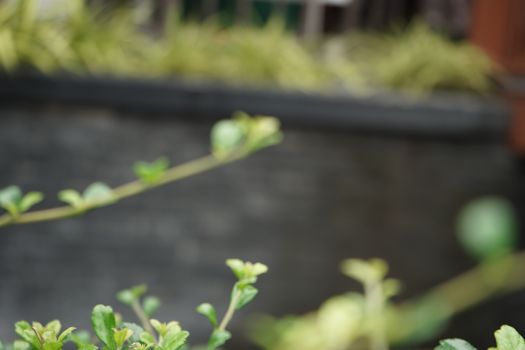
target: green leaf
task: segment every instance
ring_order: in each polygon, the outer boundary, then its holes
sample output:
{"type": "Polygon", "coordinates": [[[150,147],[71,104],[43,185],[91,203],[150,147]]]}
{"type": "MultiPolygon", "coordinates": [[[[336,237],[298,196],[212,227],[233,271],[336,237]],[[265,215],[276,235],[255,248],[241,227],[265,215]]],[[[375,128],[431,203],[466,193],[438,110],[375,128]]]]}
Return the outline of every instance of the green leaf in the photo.
{"type": "Polygon", "coordinates": [[[91,338],[90,334],[86,331],[77,331],[79,332],[72,333],[70,334],[69,339],[71,341],[75,344],[78,350],[95,350],[98,348],[90,342],[91,338]]]}
{"type": "Polygon", "coordinates": [[[43,330],[44,331],[51,331],[53,334],[58,335],[62,327],[62,326],[59,320],[53,320],[46,324],[46,325],[43,330]]]}
{"type": "Polygon", "coordinates": [[[30,350],[32,349],[31,344],[25,341],[19,340],[15,340],[13,344],[13,350],[30,350]]]}
{"type": "Polygon", "coordinates": [[[141,326],[137,325],[136,323],[124,322],[123,324],[122,322],[122,327],[132,330],[133,332],[132,336],[128,339],[132,343],[138,342],[140,341],[140,337],[144,330],[141,326]]]}
{"type": "Polygon", "coordinates": [[[135,163],[133,168],[136,175],[141,181],[147,184],[151,185],[157,183],[160,179],[166,172],[169,167],[169,162],[166,158],[162,157],[151,163],[145,162],[139,162],[135,163]]]}
{"type": "Polygon", "coordinates": [[[84,200],[78,191],[71,189],[65,189],[67,190],[63,190],[58,193],[58,198],[62,201],[70,205],[75,208],[80,209],[82,208],[84,204],[84,200]]]}
{"type": "Polygon", "coordinates": [[[74,327],[70,327],[68,328],[62,332],[58,338],[59,343],[60,342],[64,342],[69,335],[77,328],[74,327]]]}
{"type": "Polygon", "coordinates": [[[150,346],[154,346],[155,344],[155,340],[154,336],[147,332],[143,332],[140,336],[140,341],[144,343],[149,347],[150,346]]]}
{"type": "Polygon", "coordinates": [[[8,211],[10,215],[15,216],[19,215],[19,203],[22,197],[22,192],[18,186],[10,186],[1,190],[0,191],[0,207],[1,207],[8,211]]]}
{"type": "Polygon", "coordinates": [[[277,144],[281,142],[283,138],[283,136],[280,130],[280,124],[279,120],[273,117],[265,116],[258,116],[251,119],[250,138],[250,148],[251,152],[277,144]]]}
{"type": "Polygon", "coordinates": [[[30,192],[26,194],[25,194],[21,200],[19,204],[19,208],[20,212],[25,212],[38,203],[42,201],[44,197],[42,193],[40,192],[30,192]]]}
{"type": "Polygon", "coordinates": [[[111,188],[105,184],[101,182],[97,182],[88,186],[84,192],[83,197],[84,201],[89,203],[89,204],[110,203],[114,202],[113,193],[111,188]]]}
{"type": "Polygon", "coordinates": [[[22,194],[22,193],[19,187],[14,185],[8,187],[1,190],[0,191],[0,205],[3,205],[7,203],[16,203],[21,200],[22,194]]]}
{"type": "Polygon", "coordinates": [[[163,350],[177,350],[181,348],[186,342],[186,341],[189,336],[189,332],[180,330],[175,330],[177,331],[169,331],[164,337],[162,347],[163,350]]]}
{"type": "Polygon", "coordinates": [[[342,262],[341,267],[342,272],[346,275],[364,284],[376,283],[380,281],[387,275],[388,269],[388,265],[384,260],[380,259],[371,259],[367,260],[355,259],[347,259],[342,262]]]}
{"type": "Polygon", "coordinates": [[[113,335],[116,346],[120,349],[129,338],[133,335],[133,331],[131,329],[123,328],[121,329],[115,329],[113,330],[114,334],[113,335]]]}
{"type": "Polygon", "coordinates": [[[225,330],[223,330],[215,329],[211,335],[208,343],[207,350],[212,350],[217,348],[223,345],[230,339],[231,339],[231,333],[225,330]]]}
{"type": "Polygon", "coordinates": [[[129,305],[131,306],[133,303],[138,301],[142,295],[144,295],[147,291],[147,286],[143,284],[142,285],[138,285],[121,291],[116,295],[117,299],[124,304],[129,305]]]}
{"type": "Polygon", "coordinates": [[[239,280],[244,278],[244,262],[239,259],[227,259],[226,264],[232,271],[239,280]]]}
{"type": "Polygon", "coordinates": [[[161,304],[160,300],[156,297],[152,296],[147,296],[144,300],[142,304],[143,309],[146,315],[150,317],[157,311],[161,304]]]}
{"type": "Polygon", "coordinates": [[[502,198],[496,197],[486,197],[475,200],[464,207],[460,212],[457,223],[457,231],[459,239],[466,251],[474,257],[480,260],[495,258],[505,255],[513,251],[516,247],[518,239],[517,222],[516,214],[510,202],[502,198]]]}
{"type": "Polygon", "coordinates": [[[224,158],[236,151],[243,145],[246,135],[246,131],[239,122],[232,120],[221,120],[214,125],[211,132],[212,153],[218,158],[224,158]]]}
{"type": "MultiPolygon", "coordinates": [[[[238,301],[236,305],[236,309],[240,309],[247,304],[253,300],[258,293],[257,289],[251,285],[246,285],[240,289],[240,296],[238,301]]],[[[234,289],[236,288],[235,286],[234,289]]]]}
{"type": "Polygon", "coordinates": [[[522,336],[512,327],[507,325],[503,325],[500,329],[495,332],[495,336],[498,350],[525,350],[525,342],[522,336]]]}
{"type": "Polygon", "coordinates": [[[453,338],[454,339],[449,339],[441,340],[439,345],[434,349],[436,350],[476,350],[476,348],[466,341],[461,339],[453,338]]]}
{"type": "Polygon", "coordinates": [[[201,303],[196,309],[197,312],[205,316],[209,321],[212,325],[213,327],[217,327],[218,326],[217,315],[216,311],[213,305],[212,305],[208,303],[201,303]]]}
{"type": "Polygon", "coordinates": [[[20,321],[16,323],[15,324],[15,332],[26,342],[30,344],[35,348],[39,349],[40,347],[40,343],[36,335],[33,330],[32,326],[26,321],[20,321]]]}
{"type": "Polygon", "coordinates": [[[92,312],[91,319],[92,327],[96,335],[100,340],[110,350],[116,350],[116,344],[113,335],[113,329],[116,328],[116,323],[115,316],[111,307],[102,305],[98,305],[94,307],[92,312]]]}

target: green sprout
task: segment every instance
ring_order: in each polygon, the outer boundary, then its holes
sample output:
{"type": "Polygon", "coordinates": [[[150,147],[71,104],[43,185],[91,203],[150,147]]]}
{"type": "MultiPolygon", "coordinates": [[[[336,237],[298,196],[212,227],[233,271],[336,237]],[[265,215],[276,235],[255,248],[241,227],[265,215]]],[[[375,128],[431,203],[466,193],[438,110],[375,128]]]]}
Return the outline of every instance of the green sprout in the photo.
{"type": "Polygon", "coordinates": [[[43,200],[43,195],[39,192],[30,192],[24,195],[18,186],[10,186],[0,191],[0,205],[7,213],[0,216],[0,228],[8,225],[29,223],[61,219],[79,215],[94,209],[110,205],[128,197],[134,196],[156,187],[180,180],[221,166],[243,158],[258,151],[281,142],[283,136],[280,130],[280,123],[276,118],[267,116],[256,116],[252,117],[239,111],[230,119],[221,120],[214,125],[211,134],[211,154],[180,165],[169,168],[169,160],[161,158],[152,163],[139,162],[134,165],[133,169],[138,179],[120,186],[112,188],[101,182],[96,182],[90,185],[81,193],[73,189],[65,189],[59,192],[58,198],[68,205],[59,207],[35,211],[30,211],[31,207],[43,200]]]}
{"type": "Polygon", "coordinates": [[[15,324],[15,331],[20,337],[23,340],[16,345],[19,347],[23,347],[35,350],[61,350],[68,337],[75,329],[74,327],[69,327],[61,333],[61,324],[57,319],[46,324],[45,326],[38,322],[34,322],[31,324],[25,321],[20,321],[15,324]]]}
{"type": "Polygon", "coordinates": [[[134,171],[137,177],[146,184],[152,185],[158,182],[165,174],[169,167],[169,160],[164,157],[162,157],[151,163],[141,161],[134,164],[134,171]]]}
{"type": "Polygon", "coordinates": [[[23,194],[21,190],[18,186],[10,186],[1,190],[0,191],[0,208],[5,209],[12,218],[18,218],[22,214],[26,212],[34,206],[43,200],[43,194],[39,192],[30,192],[23,194]]]}
{"type": "Polygon", "coordinates": [[[197,311],[205,316],[213,327],[213,330],[207,345],[207,350],[213,350],[221,346],[231,338],[231,333],[226,329],[236,310],[242,308],[254,299],[259,291],[252,285],[257,281],[257,277],[269,271],[266,265],[259,263],[244,262],[238,259],[229,259],[226,263],[233,272],[237,279],[232,290],[229,306],[220,323],[218,322],[216,310],[214,306],[208,303],[201,304],[197,307],[197,311]]]}
{"type": "MultiPolygon", "coordinates": [[[[38,322],[29,323],[25,321],[15,323],[15,331],[19,338],[13,344],[6,347],[0,342],[0,350],[62,350],[67,342],[73,343],[78,350],[184,350],[189,349],[188,340],[190,334],[180,326],[179,322],[175,321],[163,322],[151,317],[161,304],[158,298],[147,295],[147,285],[137,285],[117,293],[117,299],[134,310],[142,325],[123,321],[119,315],[115,313],[112,307],[100,304],[95,306],[91,313],[91,326],[96,339],[92,338],[88,332],[82,331],[74,332],[76,328],[70,327],[61,332],[61,323],[57,320],[49,322],[45,326],[38,322]]],[[[229,259],[226,263],[231,268],[237,279],[232,291],[229,305],[221,321],[218,322],[217,315],[214,307],[207,303],[202,304],[197,308],[198,312],[206,316],[213,328],[206,349],[213,350],[223,345],[231,336],[230,332],[226,329],[233,316],[235,311],[240,309],[255,298],[257,291],[253,285],[259,276],[267,272],[268,268],[264,264],[246,262],[236,259],[229,259]]]]}

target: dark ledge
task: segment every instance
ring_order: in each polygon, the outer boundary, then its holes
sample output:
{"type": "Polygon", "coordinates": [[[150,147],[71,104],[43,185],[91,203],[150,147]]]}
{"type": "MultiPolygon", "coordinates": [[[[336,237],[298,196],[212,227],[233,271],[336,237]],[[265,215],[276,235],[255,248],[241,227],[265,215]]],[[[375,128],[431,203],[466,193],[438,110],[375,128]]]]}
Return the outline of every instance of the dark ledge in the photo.
{"type": "Polygon", "coordinates": [[[509,108],[498,98],[486,98],[457,94],[439,94],[421,98],[392,94],[378,94],[371,96],[361,96],[348,94],[330,95],[226,86],[218,84],[203,84],[183,81],[124,79],[113,78],[79,77],[63,75],[54,76],[30,75],[0,76],[0,99],[1,103],[42,102],[107,106],[120,109],[215,118],[224,117],[238,110],[256,114],[276,115],[286,124],[408,136],[497,139],[504,140],[509,126],[509,108]]]}

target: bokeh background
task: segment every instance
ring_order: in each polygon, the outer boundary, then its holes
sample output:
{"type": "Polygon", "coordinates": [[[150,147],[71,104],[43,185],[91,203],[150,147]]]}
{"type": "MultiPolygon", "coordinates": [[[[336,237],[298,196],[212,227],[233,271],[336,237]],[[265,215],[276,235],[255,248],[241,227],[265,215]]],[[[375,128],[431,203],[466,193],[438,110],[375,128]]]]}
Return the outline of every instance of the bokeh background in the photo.
{"type": "MultiPolygon", "coordinates": [[[[510,200],[519,216],[523,212],[525,190],[521,120],[523,62],[517,63],[524,47],[523,12],[515,18],[522,1],[379,1],[140,1],[88,2],[85,7],[103,17],[126,8],[138,24],[139,38],[128,33],[99,47],[86,39],[69,42],[79,34],[69,27],[38,27],[40,22],[63,23],[71,13],[52,10],[60,1],[36,1],[35,29],[19,29],[16,10],[0,23],[0,52],[3,73],[0,80],[0,187],[16,184],[26,190],[38,190],[51,195],[41,208],[60,204],[52,195],[64,188],[84,188],[98,179],[113,187],[134,179],[131,165],[138,160],[152,160],[165,155],[175,165],[209,153],[209,133],[214,122],[238,110],[280,117],[285,135],[283,143],[234,164],[169,185],[76,218],[0,228],[0,339],[13,340],[12,324],[21,319],[47,321],[58,317],[65,324],[88,328],[90,309],[97,303],[112,304],[126,316],[133,317],[114,297],[117,290],[144,282],[163,302],[158,319],[178,319],[197,341],[205,341],[210,326],[193,309],[206,300],[224,309],[233,279],[222,262],[229,257],[266,262],[271,272],[259,282],[260,296],[232,322],[234,337],[227,349],[253,349],[244,332],[249,314],[263,313],[279,316],[311,312],[330,296],[360,287],[338,271],[341,259],[382,257],[391,265],[391,275],[403,281],[404,288],[397,300],[413,297],[477,264],[463,249],[456,238],[456,218],[464,204],[483,195],[498,195],[510,200]],[[145,37],[158,37],[172,10],[191,28],[214,28],[197,34],[190,28],[173,29],[180,46],[165,43],[141,44],[145,37]],[[265,23],[284,17],[280,46],[256,44],[258,37],[268,39],[265,23]],[[506,23],[496,18],[487,23],[487,13],[507,14],[506,23]],[[457,45],[469,45],[469,53],[457,60],[457,45]],[[286,50],[300,44],[311,57],[286,50]],[[131,55],[137,48],[124,46],[129,42],[151,52],[131,55]],[[446,41],[433,56],[433,40],[446,41]],[[416,22],[422,29],[407,40],[416,22]],[[316,59],[330,55],[337,52],[335,61],[316,59]],[[338,70],[329,62],[344,62],[338,70]],[[241,66],[251,59],[258,64],[241,66]],[[243,45],[252,40],[250,51],[243,45]],[[2,33],[11,33],[11,42],[2,33]]],[[[525,291],[518,291],[486,302],[453,318],[440,336],[461,336],[482,347],[492,345],[492,332],[503,322],[524,329],[525,291]]],[[[103,33],[86,32],[103,38],[112,27],[107,23],[103,33]]],[[[7,13],[14,2],[4,2],[0,15],[7,13]]],[[[429,340],[423,347],[433,346],[436,340],[429,340]]]]}

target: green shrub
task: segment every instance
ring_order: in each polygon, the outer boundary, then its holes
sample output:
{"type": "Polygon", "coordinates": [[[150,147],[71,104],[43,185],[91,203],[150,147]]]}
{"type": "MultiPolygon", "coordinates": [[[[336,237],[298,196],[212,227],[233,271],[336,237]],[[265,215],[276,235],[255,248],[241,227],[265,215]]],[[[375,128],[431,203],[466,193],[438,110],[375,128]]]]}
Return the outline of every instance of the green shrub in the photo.
{"type": "Polygon", "coordinates": [[[417,93],[431,92],[437,90],[455,90],[485,93],[491,90],[492,86],[490,77],[494,70],[493,63],[479,49],[466,42],[456,43],[433,31],[427,26],[419,22],[415,22],[406,30],[384,35],[378,34],[352,35],[347,39],[345,44],[347,57],[358,65],[368,79],[369,84],[374,86],[417,93]]]}
{"type": "MultiPolygon", "coordinates": [[[[161,304],[158,298],[150,296],[144,297],[147,290],[146,285],[139,285],[118,293],[117,297],[119,301],[132,308],[141,324],[123,321],[119,315],[114,313],[112,307],[103,305],[96,305],[93,309],[91,316],[92,328],[96,342],[87,331],[76,331],[76,327],[70,327],[62,331],[62,326],[59,320],[54,320],[44,325],[38,322],[19,321],[15,325],[15,331],[19,338],[11,345],[3,346],[0,341],[0,350],[62,350],[66,343],[73,343],[78,350],[96,350],[100,348],[106,350],[179,350],[188,349],[188,343],[189,332],[181,328],[180,324],[176,321],[165,323],[153,318],[154,314],[161,304]]],[[[234,274],[237,280],[233,287],[229,305],[223,317],[219,322],[215,308],[211,304],[205,303],[197,307],[197,311],[205,316],[212,325],[212,331],[208,343],[199,349],[212,350],[219,348],[230,339],[232,334],[226,329],[236,310],[243,308],[247,304],[257,295],[257,289],[253,286],[259,276],[267,272],[267,267],[260,263],[245,262],[237,259],[229,259],[226,263],[234,274]]]]}
{"type": "Polygon", "coordinates": [[[280,21],[275,20],[260,28],[246,26],[226,28],[214,22],[200,24],[180,21],[174,13],[170,14],[161,33],[146,30],[144,19],[149,16],[125,8],[109,11],[86,6],[85,0],[69,0],[57,12],[41,13],[37,12],[35,0],[19,0],[0,5],[0,67],[6,71],[33,69],[49,74],[63,71],[84,74],[148,77],[178,76],[198,80],[214,80],[243,85],[268,86],[306,90],[328,91],[342,88],[358,91],[386,88],[419,93],[445,89],[485,93],[491,89],[490,76],[493,70],[491,62],[478,50],[466,43],[454,43],[417,22],[407,30],[395,35],[364,35],[355,34],[328,41],[314,49],[303,43],[286,29],[280,21]]]}

